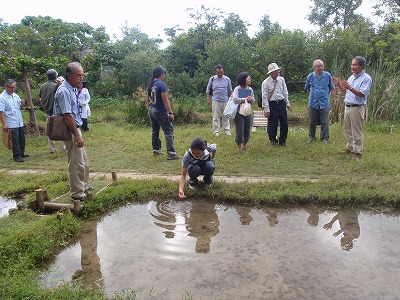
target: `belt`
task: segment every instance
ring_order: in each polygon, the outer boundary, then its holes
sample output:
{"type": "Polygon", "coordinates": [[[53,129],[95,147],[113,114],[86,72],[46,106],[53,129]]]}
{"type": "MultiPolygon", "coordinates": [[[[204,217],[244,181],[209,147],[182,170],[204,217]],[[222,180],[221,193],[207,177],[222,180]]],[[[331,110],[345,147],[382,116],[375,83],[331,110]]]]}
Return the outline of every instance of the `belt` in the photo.
{"type": "Polygon", "coordinates": [[[284,99],[279,99],[281,100],[269,100],[269,103],[274,103],[279,104],[279,102],[284,101],[284,99]]]}
{"type": "Polygon", "coordinates": [[[351,107],[364,106],[364,104],[345,104],[346,107],[351,107]]]}

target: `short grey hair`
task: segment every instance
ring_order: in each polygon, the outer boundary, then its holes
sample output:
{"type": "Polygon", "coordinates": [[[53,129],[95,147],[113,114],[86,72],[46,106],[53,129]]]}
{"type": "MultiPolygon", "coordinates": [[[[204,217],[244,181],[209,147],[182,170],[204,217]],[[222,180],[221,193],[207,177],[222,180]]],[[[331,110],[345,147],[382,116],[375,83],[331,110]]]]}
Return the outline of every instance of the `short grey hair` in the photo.
{"type": "Polygon", "coordinates": [[[49,80],[54,80],[58,77],[58,73],[57,71],[53,69],[49,69],[46,74],[47,74],[48,81],[49,80]]]}
{"type": "Polygon", "coordinates": [[[8,79],[6,80],[4,85],[6,86],[4,87],[10,87],[10,85],[15,84],[16,84],[16,81],[13,79],[8,79]]]}
{"type": "Polygon", "coordinates": [[[319,63],[323,64],[321,65],[324,66],[324,62],[320,59],[316,59],[318,60],[314,60],[313,65],[312,65],[314,69],[315,64],[319,63]]]}
{"type": "Polygon", "coordinates": [[[357,61],[359,65],[363,66],[364,68],[366,64],[366,59],[364,57],[360,56],[355,56],[353,59],[357,61]]]}

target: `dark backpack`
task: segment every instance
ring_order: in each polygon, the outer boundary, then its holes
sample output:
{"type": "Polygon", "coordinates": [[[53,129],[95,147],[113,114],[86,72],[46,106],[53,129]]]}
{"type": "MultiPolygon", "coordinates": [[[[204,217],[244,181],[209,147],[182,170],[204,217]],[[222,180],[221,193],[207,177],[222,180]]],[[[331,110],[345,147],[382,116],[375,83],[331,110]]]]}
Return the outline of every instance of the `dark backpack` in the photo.
{"type": "Polygon", "coordinates": [[[213,94],[213,88],[212,84],[214,79],[215,79],[215,75],[211,77],[211,84],[209,90],[209,95],[212,96],[213,94]]]}
{"type": "Polygon", "coordinates": [[[262,107],[262,93],[259,93],[258,96],[258,105],[261,109],[262,107]]]}

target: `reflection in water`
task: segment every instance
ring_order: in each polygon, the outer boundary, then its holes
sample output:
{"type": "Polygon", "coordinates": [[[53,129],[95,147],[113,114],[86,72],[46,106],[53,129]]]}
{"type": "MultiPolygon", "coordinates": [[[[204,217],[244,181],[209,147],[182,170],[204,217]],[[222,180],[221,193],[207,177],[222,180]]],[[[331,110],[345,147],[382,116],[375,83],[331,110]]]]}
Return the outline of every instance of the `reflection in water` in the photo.
{"type": "Polygon", "coordinates": [[[188,236],[196,237],[196,247],[195,249],[196,253],[210,253],[210,248],[211,238],[215,236],[219,233],[219,221],[217,213],[216,215],[215,204],[207,201],[194,201],[190,213],[186,217],[186,227],[189,232],[188,236]]]}
{"type": "Polygon", "coordinates": [[[307,219],[307,223],[311,226],[315,227],[318,225],[319,221],[319,215],[324,213],[326,209],[322,208],[318,208],[312,207],[314,208],[304,208],[304,209],[309,215],[307,219]]]}
{"type": "Polygon", "coordinates": [[[150,211],[151,216],[157,220],[152,223],[166,230],[164,232],[166,238],[174,238],[176,235],[176,229],[177,225],[184,225],[187,231],[187,236],[196,238],[195,253],[210,253],[210,248],[211,238],[217,235],[219,231],[219,221],[214,203],[206,201],[198,200],[199,201],[194,201],[190,204],[189,202],[159,201],[155,205],[157,212],[150,211]]]}
{"type": "Polygon", "coordinates": [[[91,220],[85,223],[85,228],[81,232],[80,238],[79,240],[81,248],[81,269],[75,271],[73,275],[72,274],[72,279],[81,279],[87,284],[93,287],[103,287],[102,275],[101,270],[100,259],[97,253],[97,221],[91,220]]]}
{"type": "Polygon", "coordinates": [[[69,282],[75,270],[82,269],[81,279],[91,285],[90,278],[99,285],[104,284],[104,291],[111,298],[114,293],[126,290],[135,290],[138,299],[185,299],[190,294],[193,299],[390,299],[399,299],[398,271],[400,231],[400,220],[397,215],[391,215],[348,211],[340,212],[321,209],[277,208],[253,208],[211,203],[200,200],[151,202],[146,205],[129,205],[107,215],[97,226],[89,225],[92,229],[83,234],[80,247],[78,242],[61,253],[42,278],[46,286],[69,282]],[[349,251],[342,251],[329,228],[337,234],[357,239],[357,246],[349,251]],[[364,230],[360,240],[360,225],[364,230]],[[90,233],[94,239],[88,243],[90,233]],[[96,253],[96,230],[98,244],[96,253]]]}
{"type": "Polygon", "coordinates": [[[237,206],[236,209],[236,211],[239,216],[240,221],[242,225],[250,225],[250,224],[253,219],[250,214],[252,207],[246,206],[237,206]]]}
{"type": "Polygon", "coordinates": [[[343,210],[345,211],[340,211],[334,216],[330,222],[324,225],[325,230],[331,229],[333,224],[338,220],[339,220],[340,229],[332,234],[335,238],[343,232],[343,236],[341,239],[341,243],[342,249],[347,250],[347,251],[353,248],[354,240],[360,237],[360,227],[358,218],[359,212],[354,210],[343,210]]]}
{"type": "Polygon", "coordinates": [[[277,213],[274,209],[270,208],[266,207],[268,208],[261,209],[266,213],[267,216],[268,224],[270,227],[274,227],[275,226],[279,223],[277,213]]]}

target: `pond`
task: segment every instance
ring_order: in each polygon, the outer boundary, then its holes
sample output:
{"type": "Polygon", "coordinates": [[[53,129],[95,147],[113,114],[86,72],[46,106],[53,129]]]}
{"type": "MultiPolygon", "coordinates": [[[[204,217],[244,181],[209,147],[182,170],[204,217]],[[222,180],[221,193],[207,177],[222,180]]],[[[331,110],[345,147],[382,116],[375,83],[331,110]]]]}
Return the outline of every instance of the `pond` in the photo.
{"type": "Polygon", "coordinates": [[[400,234],[399,217],[397,213],[385,214],[354,210],[333,211],[318,207],[294,208],[259,208],[247,206],[234,206],[202,200],[182,201],[151,201],[145,205],[131,205],[118,209],[98,221],[87,222],[78,242],[59,254],[43,273],[40,279],[45,286],[51,287],[73,279],[80,279],[89,285],[101,287],[109,297],[116,292],[135,290],[138,299],[343,299],[396,299],[400,297],[398,279],[400,272],[400,234]]]}
{"type": "Polygon", "coordinates": [[[0,196],[0,217],[2,217],[8,215],[9,209],[18,207],[17,206],[17,204],[15,200],[7,198],[4,198],[0,196]]]}

